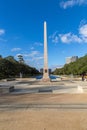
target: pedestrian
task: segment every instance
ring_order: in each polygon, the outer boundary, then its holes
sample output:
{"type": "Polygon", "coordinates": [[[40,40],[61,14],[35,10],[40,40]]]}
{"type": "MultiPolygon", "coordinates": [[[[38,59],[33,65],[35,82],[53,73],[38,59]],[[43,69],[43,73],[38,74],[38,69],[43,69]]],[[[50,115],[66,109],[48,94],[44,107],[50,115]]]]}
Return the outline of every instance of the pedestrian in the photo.
{"type": "Polygon", "coordinates": [[[84,74],[82,74],[82,81],[84,81],[84,74]]]}

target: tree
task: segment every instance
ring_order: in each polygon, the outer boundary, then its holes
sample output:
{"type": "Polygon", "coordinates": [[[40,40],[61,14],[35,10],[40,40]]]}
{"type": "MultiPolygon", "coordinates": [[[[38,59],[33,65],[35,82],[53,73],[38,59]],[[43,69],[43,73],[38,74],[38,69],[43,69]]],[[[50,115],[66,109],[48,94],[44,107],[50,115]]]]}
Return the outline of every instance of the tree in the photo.
{"type": "Polygon", "coordinates": [[[84,73],[87,73],[87,55],[85,55],[85,56],[80,58],[75,62],[73,62],[69,64],[65,64],[63,68],[59,69],[56,69],[54,72],[54,74],[65,74],[70,75],[68,74],[80,75],[84,73]]]}
{"type": "Polygon", "coordinates": [[[20,55],[22,54],[18,55],[19,63],[24,63],[24,60],[22,55],[20,55]]]}
{"type": "Polygon", "coordinates": [[[2,55],[0,55],[0,59],[2,59],[2,55]]]}
{"type": "Polygon", "coordinates": [[[13,56],[8,56],[8,57],[0,59],[0,79],[12,77],[16,77],[19,76],[20,72],[23,73],[24,77],[28,77],[34,75],[39,74],[39,71],[35,69],[37,68],[34,68],[22,63],[19,63],[19,62],[15,60],[13,56]]]}
{"type": "Polygon", "coordinates": [[[12,77],[16,75],[17,73],[17,69],[14,63],[9,61],[10,60],[5,59],[1,59],[3,60],[0,60],[0,73],[1,77],[6,78],[12,76],[12,77]]]}

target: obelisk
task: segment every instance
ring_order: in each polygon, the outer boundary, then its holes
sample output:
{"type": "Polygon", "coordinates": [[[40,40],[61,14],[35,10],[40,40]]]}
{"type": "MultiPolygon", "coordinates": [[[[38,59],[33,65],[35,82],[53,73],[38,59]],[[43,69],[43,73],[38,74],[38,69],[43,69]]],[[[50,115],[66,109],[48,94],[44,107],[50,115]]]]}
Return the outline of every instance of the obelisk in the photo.
{"type": "Polygon", "coordinates": [[[49,75],[48,64],[48,57],[47,44],[47,31],[46,20],[44,23],[44,62],[43,75],[43,79],[41,80],[48,82],[46,81],[50,81],[49,75]]]}

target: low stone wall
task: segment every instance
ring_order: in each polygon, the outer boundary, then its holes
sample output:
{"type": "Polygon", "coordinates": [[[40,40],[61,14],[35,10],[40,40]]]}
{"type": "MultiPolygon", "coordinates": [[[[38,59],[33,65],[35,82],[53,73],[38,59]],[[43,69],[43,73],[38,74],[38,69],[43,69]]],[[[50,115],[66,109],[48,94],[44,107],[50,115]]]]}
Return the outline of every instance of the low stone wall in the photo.
{"type": "Polygon", "coordinates": [[[13,78],[7,78],[7,81],[15,81],[17,79],[13,78]]]}
{"type": "Polygon", "coordinates": [[[14,86],[2,85],[0,85],[0,94],[7,94],[14,91],[14,86]]]}

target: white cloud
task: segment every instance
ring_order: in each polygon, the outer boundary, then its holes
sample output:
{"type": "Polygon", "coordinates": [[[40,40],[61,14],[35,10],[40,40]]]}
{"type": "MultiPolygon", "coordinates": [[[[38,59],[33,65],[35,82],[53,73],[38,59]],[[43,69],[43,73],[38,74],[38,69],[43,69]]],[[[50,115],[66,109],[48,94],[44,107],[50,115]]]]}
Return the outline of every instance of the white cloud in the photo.
{"type": "Polygon", "coordinates": [[[80,23],[79,28],[87,23],[86,19],[84,19],[80,21],[80,23]]]}
{"type": "Polygon", "coordinates": [[[62,65],[51,65],[50,67],[52,70],[53,71],[57,68],[62,68],[64,66],[62,65]]]}
{"type": "Polygon", "coordinates": [[[0,36],[4,34],[5,34],[5,30],[4,29],[0,29],[0,36]]]}
{"type": "Polygon", "coordinates": [[[83,42],[86,43],[87,43],[87,37],[82,37],[83,42]]]}
{"type": "Polygon", "coordinates": [[[22,49],[20,48],[15,48],[11,49],[12,52],[16,51],[20,51],[22,49]]]}
{"type": "Polygon", "coordinates": [[[82,37],[83,42],[87,43],[87,24],[85,24],[79,27],[79,32],[81,39],[82,37]]]}
{"type": "Polygon", "coordinates": [[[60,40],[62,43],[75,43],[73,42],[78,43],[82,43],[83,41],[83,39],[78,35],[72,34],[74,33],[68,32],[70,33],[61,34],[57,34],[53,37],[50,37],[53,43],[59,43],[60,40]]]}
{"type": "Polygon", "coordinates": [[[51,36],[50,34],[49,39],[52,39],[53,44],[54,43],[58,43],[59,39],[57,32],[58,31],[54,32],[51,36]]]}
{"type": "Polygon", "coordinates": [[[65,9],[71,7],[78,5],[79,6],[87,4],[87,0],[66,0],[68,1],[63,2],[65,1],[60,2],[60,6],[65,9]]]}
{"type": "Polygon", "coordinates": [[[57,35],[54,39],[52,39],[53,44],[54,43],[58,43],[59,39],[57,35]]]}
{"type": "Polygon", "coordinates": [[[57,34],[58,31],[56,31],[51,35],[49,37],[50,39],[54,39],[57,34]]]}
{"type": "Polygon", "coordinates": [[[42,60],[44,58],[41,56],[37,57],[34,57],[33,60],[36,61],[42,60]]]}
{"type": "Polygon", "coordinates": [[[65,43],[69,43],[70,41],[70,33],[66,33],[68,34],[59,34],[59,36],[62,42],[65,43]]]}
{"type": "Polygon", "coordinates": [[[59,35],[57,31],[53,33],[54,34],[49,37],[53,43],[59,43],[60,40],[62,43],[87,43],[87,25],[86,21],[81,21],[80,24],[80,26],[79,26],[77,34],[72,33],[74,32],[70,32],[63,34],[60,33],[59,35]]]}
{"type": "Polygon", "coordinates": [[[42,60],[37,61],[39,60],[35,61],[37,60],[26,59],[26,61],[25,62],[30,66],[37,68],[38,70],[43,67],[43,65],[42,60]]]}
{"type": "Polygon", "coordinates": [[[21,54],[25,57],[29,57],[32,58],[39,55],[39,51],[31,51],[31,53],[29,53],[21,54]]]}
{"type": "MultiPolygon", "coordinates": [[[[38,51],[32,51],[29,53],[22,54],[22,55],[24,58],[25,63],[29,64],[29,65],[37,68],[41,68],[42,67],[37,65],[40,64],[42,64],[43,60],[43,55],[38,51]]],[[[19,55],[19,54],[18,53],[18,55],[19,55]]],[[[17,56],[16,55],[16,57],[17,57],[17,56]]]]}
{"type": "Polygon", "coordinates": [[[60,40],[64,43],[70,43],[74,42],[81,43],[82,41],[82,39],[76,35],[75,35],[70,32],[71,33],[63,34],[59,34],[60,40]]]}
{"type": "Polygon", "coordinates": [[[32,51],[29,55],[29,57],[33,57],[39,54],[39,52],[37,51],[32,51]]]}
{"type": "Polygon", "coordinates": [[[84,25],[83,25],[79,28],[79,32],[83,38],[84,37],[87,38],[87,24],[84,25]]]}

